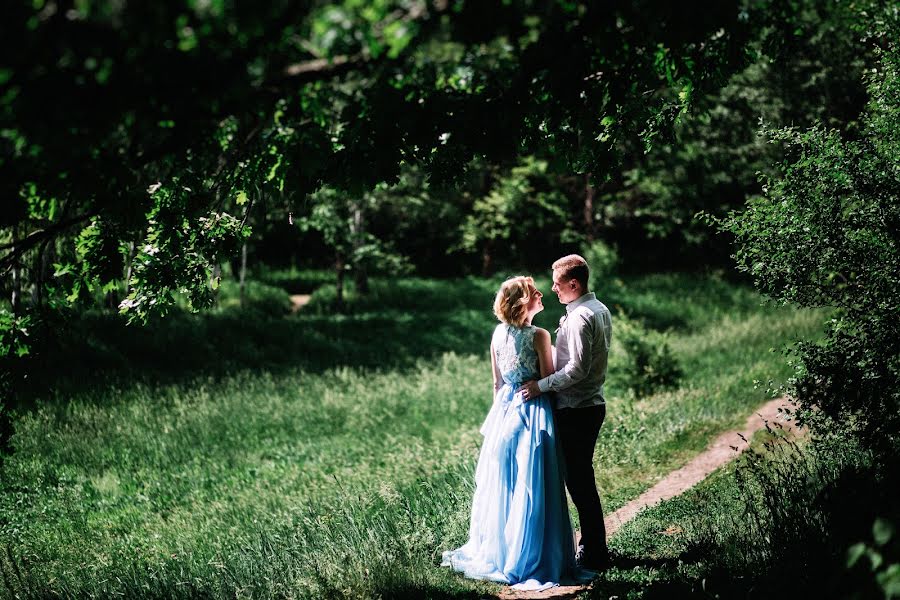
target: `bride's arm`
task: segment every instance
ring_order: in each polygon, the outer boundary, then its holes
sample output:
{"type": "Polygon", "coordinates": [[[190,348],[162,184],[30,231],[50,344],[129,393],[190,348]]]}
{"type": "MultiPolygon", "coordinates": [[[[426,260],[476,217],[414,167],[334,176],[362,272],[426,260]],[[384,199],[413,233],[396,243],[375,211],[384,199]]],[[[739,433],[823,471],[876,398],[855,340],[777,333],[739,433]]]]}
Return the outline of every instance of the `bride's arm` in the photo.
{"type": "Polygon", "coordinates": [[[534,342],[534,347],[539,359],[540,374],[541,378],[547,377],[555,371],[555,368],[552,353],[552,347],[550,335],[548,331],[539,327],[535,333],[534,342]]]}
{"type": "Polygon", "coordinates": [[[493,387],[494,393],[502,386],[502,377],[497,366],[495,353],[493,347],[493,339],[490,346],[490,351],[492,370],[493,387]]]}

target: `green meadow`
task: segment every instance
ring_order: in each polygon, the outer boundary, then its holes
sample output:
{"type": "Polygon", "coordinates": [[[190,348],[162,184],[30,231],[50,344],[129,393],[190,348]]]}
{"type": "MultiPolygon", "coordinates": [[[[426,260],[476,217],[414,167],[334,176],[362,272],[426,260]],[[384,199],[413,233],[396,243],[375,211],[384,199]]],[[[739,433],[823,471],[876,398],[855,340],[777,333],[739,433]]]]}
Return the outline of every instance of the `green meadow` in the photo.
{"type": "MultiPolygon", "coordinates": [[[[10,416],[12,433],[0,470],[0,595],[25,598],[62,597],[234,598],[481,597],[501,589],[493,584],[469,581],[438,567],[440,552],[465,542],[480,426],[492,399],[487,345],[495,322],[490,309],[498,279],[380,279],[365,298],[349,291],[346,313],[333,312],[334,288],[307,272],[266,273],[250,286],[250,306],[237,308],[234,289],[223,289],[218,309],[202,316],[177,312],[145,329],[129,328],[107,315],[91,314],[64,330],[33,360],[43,377],[31,381],[10,416]],[[288,293],[313,292],[309,305],[290,315],[288,293]]],[[[615,510],[702,450],[716,434],[739,425],[793,373],[784,352],[795,340],[816,338],[827,315],[766,304],[751,288],[711,275],[664,274],[624,277],[600,285],[596,291],[617,317],[663,337],[684,374],[676,388],[637,398],[623,377],[631,358],[614,332],[607,389],[608,412],[595,458],[604,510],[615,510]]],[[[636,555],[665,553],[636,534],[651,515],[639,517],[611,546],[636,555]]],[[[538,281],[547,307],[535,323],[552,331],[562,311],[545,278],[538,281]]]]}

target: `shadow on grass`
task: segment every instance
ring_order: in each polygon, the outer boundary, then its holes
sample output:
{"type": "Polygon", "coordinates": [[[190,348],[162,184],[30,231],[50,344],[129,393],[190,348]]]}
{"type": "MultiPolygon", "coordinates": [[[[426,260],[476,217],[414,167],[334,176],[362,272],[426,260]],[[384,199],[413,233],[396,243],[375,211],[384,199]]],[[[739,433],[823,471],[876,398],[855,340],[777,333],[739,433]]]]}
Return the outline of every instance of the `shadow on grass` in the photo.
{"type": "MultiPolygon", "coordinates": [[[[128,597],[143,600],[196,600],[216,600],[228,595],[199,587],[188,582],[175,582],[137,587],[128,591],[128,597]]],[[[377,589],[373,597],[398,600],[419,600],[425,598],[437,600],[477,600],[485,598],[485,595],[474,591],[452,591],[432,587],[409,584],[383,589],[377,589]]],[[[30,589],[24,591],[24,595],[10,597],[21,597],[33,600],[56,599],[60,597],[55,591],[30,589]]],[[[351,600],[358,597],[337,589],[317,597],[332,600],[351,600]]],[[[20,591],[13,583],[6,583],[6,591],[20,591]]]]}
{"type": "Polygon", "coordinates": [[[610,569],[593,582],[588,590],[575,597],[598,599],[639,597],[644,598],[680,598],[690,595],[691,585],[681,579],[678,572],[679,566],[690,560],[686,554],[675,557],[657,558],[651,557],[613,554],[610,569]],[[653,573],[653,581],[648,581],[647,573],[653,573]]]}
{"type": "MultiPolygon", "coordinates": [[[[400,585],[376,589],[372,597],[399,600],[419,600],[425,598],[439,600],[479,600],[489,597],[491,597],[473,590],[447,590],[429,586],[414,584],[402,584],[400,585]]],[[[350,596],[346,597],[349,600],[350,596]]]]}
{"type": "Polygon", "coordinates": [[[638,527],[628,542],[628,555],[614,559],[614,568],[600,578],[590,590],[590,598],[634,597],[649,598],[885,598],[900,563],[900,538],[895,534],[900,515],[893,490],[899,488],[900,460],[896,455],[877,457],[843,435],[806,444],[765,446],[744,454],[733,472],[710,480],[683,496],[664,502],[636,518],[647,523],[684,522],[686,532],[673,551],[669,537],[664,542],[657,527],[638,527]],[[669,556],[662,560],[640,558],[661,554],[669,556]]]}
{"type": "MultiPolygon", "coordinates": [[[[276,373],[293,368],[317,374],[332,368],[413,369],[420,360],[429,360],[446,353],[486,355],[492,330],[497,322],[492,313],[493,294],[503,277],[492,279],[469,278],[449,280],[417,279],[373,280],[369,295],[358,297],[350,284],[344,312],[334,310],[335,290],[328,284],[315,291],[308,305],[296,314],[272,315],[270,310],[247,308],[229,307],[203,314],[176,312],[143,326],[129,326],[116,314],[92,312],[44,323],[44,332],[35,343],[33,356],[17,365],[13,376],[14,406],[26,406],[31,399],[66,395],[107,385],[127,385],[134,382],[159,384],[186,382],[199,377],[223,377],[250,370],[276,373]]],[[[703,326],[711,313],[733,310],[742,311],[760,302],[750,290],[702,275],[666,274],[613,282],[597,291],[615,313],[620,308],[651,325],[686,328],[703,326]]],[[[535,324],[553,331],[564,310],[550,291],[548,278],[537,280],[546,297],[546,310],[535,319],[535,324]]]]}
{"type": "Polygon", "coordinates": [[[126,385],[131,382],[176,383],[202,377],[230,376],[245,370],[275,372],[294,368],[314,373],[340,367],[390,369],[412,368],[421,359],[430,359],[445,353],[485,353],[495,321],[490,309],[493,298],[493,282],[480,280],[437,281],[412,280],[396,285],[377,281],[369,298],[350,301],[344,315],[332,310],[327,288],[297,315],[272,316],[258,310],[232,308],[201,314],[174,312],[143,327],[127,325],[118,315],[89,312],[69,321],[45,322],[45,333],[29,359],[20,363],[14,377],[17,404],[22,405],[34,398],[84,391],[102,385],[126,385]]]}
{"type": "Polygon", "coordinates": [[[729,281],[719,275],[703,275],[683,273],[661,273],[623,279],[614,279],[601,286],[601,298],[614,313],[622,311],[651,329],[687,331],[701,327],[710,320],[722,317],[726,313],[734,315],[759,311],[762,299],[751,287],[729,281]]]}

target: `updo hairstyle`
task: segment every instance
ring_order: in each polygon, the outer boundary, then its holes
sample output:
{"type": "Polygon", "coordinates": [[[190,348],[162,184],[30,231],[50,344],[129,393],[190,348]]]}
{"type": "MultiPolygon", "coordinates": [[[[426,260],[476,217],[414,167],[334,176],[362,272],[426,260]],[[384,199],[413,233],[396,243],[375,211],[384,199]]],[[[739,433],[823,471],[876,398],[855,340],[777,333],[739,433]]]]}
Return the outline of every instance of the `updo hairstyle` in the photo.
{"type": "Polygon", "coordinates": [[[494,302],[493,311],[497,318],[502,322],[518,328],[524,327],[527,316],[527,307],[536,290],[533,278],[525,276],[517,276],[507,280],[501,285],[494,302]]]}

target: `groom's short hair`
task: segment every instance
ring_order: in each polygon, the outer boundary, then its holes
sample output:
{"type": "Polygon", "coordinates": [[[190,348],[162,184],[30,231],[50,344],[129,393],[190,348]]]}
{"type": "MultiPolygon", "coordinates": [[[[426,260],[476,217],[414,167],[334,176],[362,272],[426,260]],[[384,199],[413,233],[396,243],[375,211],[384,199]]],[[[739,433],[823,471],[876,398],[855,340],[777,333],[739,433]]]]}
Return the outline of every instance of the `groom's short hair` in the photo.
{"type": "Polygon", "coordinates": [[[560,272],[560,277],[567,280],[572,279],[578,280],[584,292],[588,291],[589,268],[585,259],[579,255],[575,254],[571,254],[563,257],[555,261],[552,265],[552,270],[560,272]]]}

